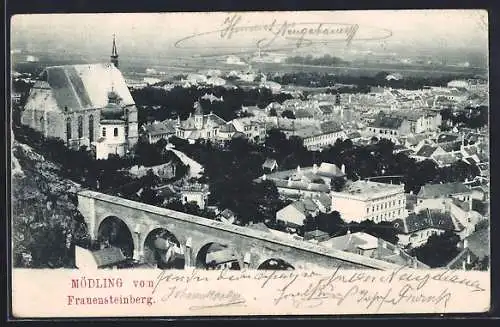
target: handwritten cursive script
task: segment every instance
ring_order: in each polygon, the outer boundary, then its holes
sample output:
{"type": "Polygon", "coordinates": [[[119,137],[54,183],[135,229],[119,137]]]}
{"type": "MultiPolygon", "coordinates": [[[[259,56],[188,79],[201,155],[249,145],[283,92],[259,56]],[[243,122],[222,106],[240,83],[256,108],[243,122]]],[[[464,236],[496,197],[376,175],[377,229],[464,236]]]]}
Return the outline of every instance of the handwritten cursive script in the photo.
{"type": "MultiPolygon", "coordinates": [[[[235,45],[232,41],[245,42],[254,42],[252,48],[274,50],[281,50],[305,47],[317,44],[326,44],[334,42],[344,42],[348,45],[357,40],[367,41],[370,40],[382,40],[392,36],[392,32],[386,29],[363,26],[353,23],[323,22],[299,22],[287,20],[279,20],[274,18],[267,23],[254,24],[244,21],[244,16],[240,13],[235,13],[225,17],[222,23],[221,29],[208,32],[196,33],[183,38],[174,43],[176,48],[189,48],[188,41],[194,41],[206,38],[215,37],[222,41],[227,40],[231,41],[224,45],[224,48],[237,48],[242,49],[241,44],[235,45]],[[364,31],[363,36],[358,37],[360,29],[364,31]]],[[[206,47],[207,40],[203,43],[206,47]]]]}

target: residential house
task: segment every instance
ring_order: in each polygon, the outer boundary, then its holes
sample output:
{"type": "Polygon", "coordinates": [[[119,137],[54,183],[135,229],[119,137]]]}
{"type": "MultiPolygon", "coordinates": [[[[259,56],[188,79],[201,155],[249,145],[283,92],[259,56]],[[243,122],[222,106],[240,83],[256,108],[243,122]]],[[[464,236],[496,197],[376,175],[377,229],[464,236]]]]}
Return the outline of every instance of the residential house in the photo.
{"type": "Polygon", "coordinates": [[[298,200],[290,204],[276,212],[276,221],[288,227],[295,228],[302,226],[307,216],[316,216],[320,211],[320,209],[316,203],[309,198],[304,198],[306,199],[298,200]]]}
{"type": "Polygon", "coordinates": [[[232,119],[231,123],[233,124],[236,131],[244,134],[248,140],[253,141],[261,142],[265,140],[266,136],[266,127],[265,123],[255,119],[254,117],[247,117],[243,118],[232,119]]]}
{"type": "Polygon", "coordinates": [[[194,202],[197,204],[200,209],[204,209],[206,205],[208,199],[208,195],[210,194],[208,185],[204,184],[192,184],[181,187],[180,192],[181,196],[181,200],[183,204],[194,202]]]}
{"type": "Polygon", "coordinates": [[[218,135],[217,135],[219,140],[231,140],[237,131],[233,123],[230,122],[223,125],[221,125],[218,131],[218,135]]]}
{"type": "Polygon", "coordinates": [[[408,254],[398,246],[364,232],[350,233],[348,230],[348,233],[342,236],[334,237],[326,241],[320,242],[319,245],[326,247],[340,250],[392,263],[397,264],[402,266],[407,265],[413,268],[427,268],[429,267],[408,254]]]}
{"type": "Polygon", "coordinates": [[[331,238],[330,237],[328,233],[317,229],[316,230],[310,231],[305,232],[303,240],[308,241],[318,242],[322,242],[326,241],[331,238]]]}
{"type": "Polygon", "coordinates": [[[332,205],[332,210],[336,210],[340,213],[343,220],[347,222],[360,222],[366,220],[371,220],[377,223],[383,221],[391,221],[400,218],[405,217],[407,213],[406,208],[406,199],[404,191],[404,185],[379,183],[366,180],[361,180],[353,182],[348,182],[343,190],[339,192],[331,191],[332,205]]]}
{"type": "Polygon", "coordinates": [[[416,134],[435,131],[439,130],[439,126],[441,125],[441,114],[427,110],[405,110],[403,111],[390,111],[386,112],[382,111],[376,116],[375,121],[368,126],[367,131],[373,136],[392,139],[396,139],[401,136],[405,136],[411,134],[416,134]]]}
{"type": "Polygon", "coordinates": [[[189,140],[208,139],[217,139],[218,137],[219,129],[227,122],[213,113],[208,114],[204,114],[201,106],[199,102],[195,102],[194,105],[195,110],[194,115],[190,115],[187,120],[179,122],[176,126],[176,136],[180,138],[189,140]]]}
{"type": "Polygon", "coordinates": [[[230,209],[226,209],[224,210],[218,214],[217,219],[221,221],[229,224],[233,224],[236,220],[236,214],[232,211],[230,209]]]}
{"type": "Polygon", "coordinates": [[[269,158],[265,160],[265,161],[262,165],[263,170],[268,173],[272,172],[278,168],[278,165],[276,160],[271,158],[269,158]]]}
{"type": "Polygon", "coordinates": [[[415,208],[416,212],[427,208],[432,210],[447,211],[452,199],[456,199],[460,201],[468,203],[469,208],[471,208],[472,198],[472,193],[469,187],[459,182],[454,183],[436,184],[424,184],[417,195],[417,204],[415,208]]]}
{"type": "Polygon", "coordinates": [[[345,168],[344,164],[342,169],[333,164],[324,162],[319,167],[316,163],[311,167],[302,167],[298,166],[296,170],[276,171],[274,173],[266,174],[255,180],[258,182],[269,180],[275,184],[280,194],[288,198],[294,199],[304,197],[317,197],[330,191],[330,184],[332,177],[345,177],[345,168]]]}
{"type": "Polygon", "coordinates": [[[301,129],[296,131],[295,135],[303,139],[303,143],[306,148],[310,150],[320,150],[330,145],[334,145],[337,140],[346,138],[346,134],[343,130],[341,125],[333,121],[329,121],[320,123],[320,129],[314,128],[301,129]]]}
{"type": "Polygon", "coordinates": [[[412,213],[401,219],[397,219],[393,221],[393,225],[398,232],[398,244],[405,247],[417,247],[425,244],[430,236],[436,234],[441,234],[448,230],[459,234],[463,232],[464,226],[457,220],[453,218],[450,214],[429,209],[425,209],[417,213],[412,213]]]}
{"type": "Polygon", "coordinates": [[[437,155],[438,157],[448,153],[444,150],[438,145],[431,145],[425,144],[421,146],[419,150],[414,153],[414,154],[410,156],[418,161],[430,160],[434,160],[434,159],[437,155]]]}
{"type": "Polygon", "coordinates": [[[168,140],[170,136],[171,136],[176,134],[176,126],[177,122],[170,120],[164,120],[166,121],[148,123],[142,126],[143,133],[149,143],[155,143],[162,139],[168,140]]]}
{"type": "Polygon", "coordinates": [[[75,246],[75,264],[77,268],[84,271],[88,270],[92,270],[108,268],[117,268],[120,264],[125,262],[127,259],[120,248],[116,247],[109,247],[105,248],[95,251],[88,250],[79,246],[75,246]]]}

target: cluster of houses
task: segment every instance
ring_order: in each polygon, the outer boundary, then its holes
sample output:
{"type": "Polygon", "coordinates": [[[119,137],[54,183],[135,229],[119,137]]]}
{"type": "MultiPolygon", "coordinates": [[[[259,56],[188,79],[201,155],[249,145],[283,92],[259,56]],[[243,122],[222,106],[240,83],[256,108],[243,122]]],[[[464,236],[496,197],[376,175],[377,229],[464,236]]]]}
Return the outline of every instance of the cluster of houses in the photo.
{"type": "MultiPolygon", "coordinates": [[[[304,241],[312,241],[325,246],[332,246],[360,254],[374,256],[373,251],[389,252],[391,248],[398,258],[406,255],[407,250],[425,244],[430,236],[450,231],[460,236],[462,250],[467,247],[467,240],[482,231],[477,229],[478,224],[488,220],[489,211],[479,212],[475,210],[475,202],[483,203],[487,208],[489,201],[489,192],[487,187],[466,185],[465,183],[429,184],[422,186],[418,194],[405,193],[404,185],[383,183],[366,180],[351,181],[345,179],[345,165],[340,168],[334,164],[325,162],[311,167],[298,167],[292,170],[280,170],[275,160],[267,159],[263,166],[267,172],[255,181],[272,181],[277,187],[278,191],[282,197],[293,202],[276,212],[276,222],[286,227],[287,231],[293,234],[305,224],[306,218],[316,216],[321,213],[330,213],[336,210],[346,223],[370,220],[375,223],[389,222],[397,232],[398,244],[385,243],[381,248],[376,237],[363,233],[355,233],[342,236],[333,237],[322,231],[317,230],[303,236],[304,241]],[[340,189],[334,189],[331,179],[344,179],[345,183],[340,189]]],[[[472,254],[473,261],[485,257],[483,252],[482,257],[478,254],[472,254]]],[[[471,255],[464,257],[463,261],[470,262],[471,255]]],[[[416,265],[422,264],[416,261],[416,265]]]]}

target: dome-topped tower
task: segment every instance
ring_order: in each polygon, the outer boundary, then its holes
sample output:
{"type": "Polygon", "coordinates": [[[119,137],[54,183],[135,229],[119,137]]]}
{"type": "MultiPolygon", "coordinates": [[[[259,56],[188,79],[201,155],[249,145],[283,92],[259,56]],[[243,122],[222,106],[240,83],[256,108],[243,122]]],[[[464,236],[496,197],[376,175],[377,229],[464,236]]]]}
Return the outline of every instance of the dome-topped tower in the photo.
{"type": "Polygon", "coordinates": [[[104,120],[112,120],[123,119],[124,112],[122,107],[119,105],[120,99],[119,95],[113,90],[111,90],[108,94],[108,103],[101,111],[101,119],[104,120]]]}

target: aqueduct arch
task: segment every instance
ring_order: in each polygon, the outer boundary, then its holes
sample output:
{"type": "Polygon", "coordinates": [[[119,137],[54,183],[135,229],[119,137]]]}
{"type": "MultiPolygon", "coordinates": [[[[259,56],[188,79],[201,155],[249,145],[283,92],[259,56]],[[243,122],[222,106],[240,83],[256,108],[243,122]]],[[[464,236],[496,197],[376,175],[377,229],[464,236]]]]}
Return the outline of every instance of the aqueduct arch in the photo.
{"type": "Polygon", "coordinates": [[[145,263],[152,265],[161,269],[183,269],[186,261],[184,255],[184,251],[180,242],[176,236],[166,228],[159,227],[151,230],[144,238],[143,244],[142,259],[145,263]]]}
{"type": "Polygon", "coordinates": [[[133,236],[132,232],[129,227],[124,220],[118,217],[114,216],[108,216],[102,220],[99,224],[97,231],[97,239],[103,244],[110,244],[108,245],[119,247],[127,258],[132,258],[136,247],[133,236]]]}
{"type": "Polygon", "coordinates": [[[215,264],[218,262],[224,266],[230,269],[239,270],[243,268],[243,261],[241,256],[237,250],[230,244],[223,244],[219,242],[209,242],[200,247],[200,248],[196,254],[195,261],[195,267],[201,269],[215,269],[217,268],[215,264]]]}

